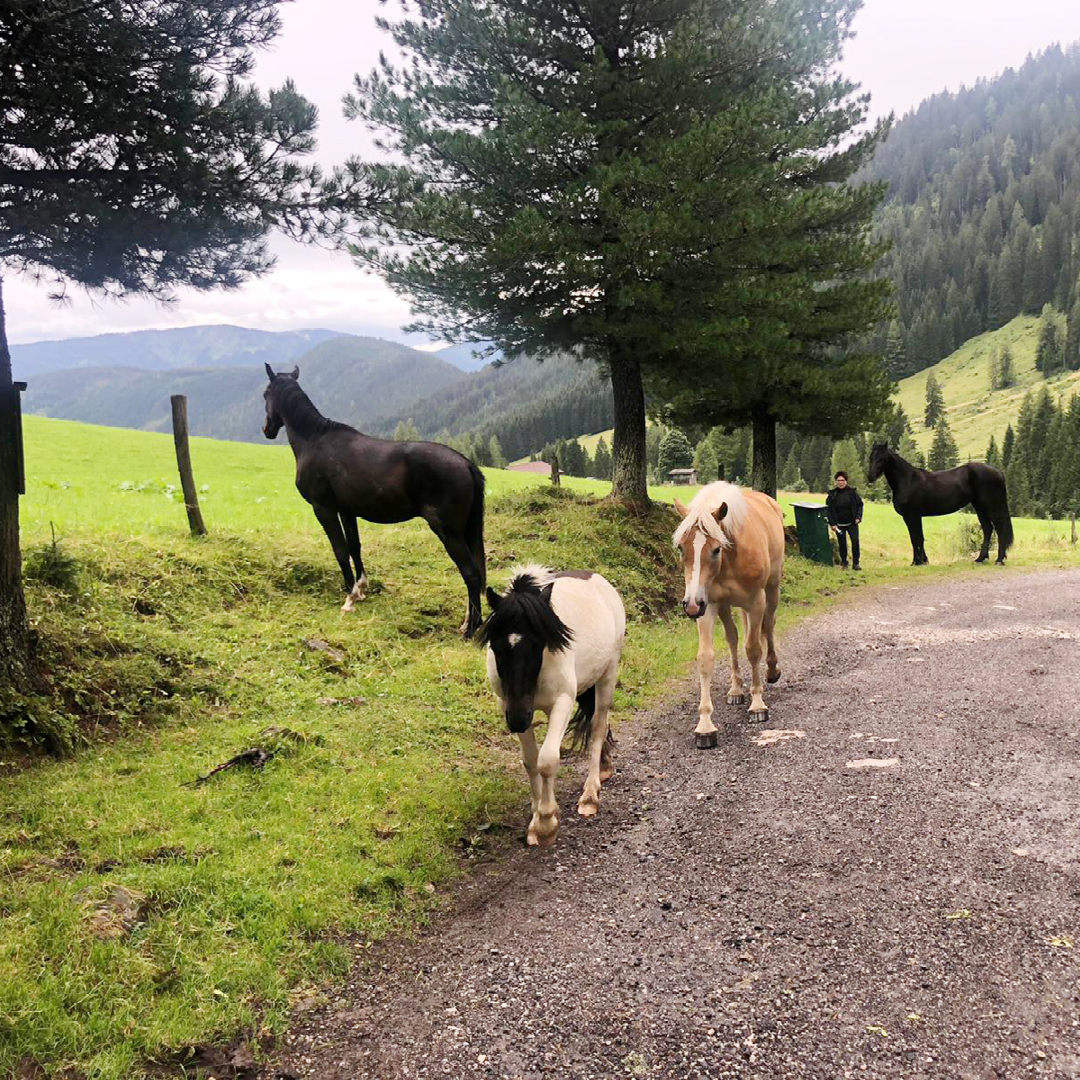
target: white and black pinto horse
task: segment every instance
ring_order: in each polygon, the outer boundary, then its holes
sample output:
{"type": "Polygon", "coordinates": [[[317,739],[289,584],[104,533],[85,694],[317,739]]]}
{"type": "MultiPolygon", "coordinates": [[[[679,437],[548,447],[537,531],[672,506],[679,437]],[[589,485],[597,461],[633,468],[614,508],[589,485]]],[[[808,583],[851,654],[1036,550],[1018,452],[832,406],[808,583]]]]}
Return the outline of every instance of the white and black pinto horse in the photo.
{"type": "Polygon", "coordinates": [[[480,629],[480,638],[487,646],[487,674],[510,731],[519,735],[531,789],[532,814],[527,835],[529,845],[553,844],[560,822],[554,787],[564,735],[571,729],[577,743],[588,747],[588,775],[578,805],[578,814],[589,817],[598,811],[601,782],[611,777],[609,716],[625,634],[626,617],[623,604],[615,588],[601,575],[585,571],[557,572],[534,564],[515,571],[504,595],[486,590],[492,613],[480,629]],[[533,728],[534,711],[546,712],[549,722],[542,747],[538,749],[533,728]]]}

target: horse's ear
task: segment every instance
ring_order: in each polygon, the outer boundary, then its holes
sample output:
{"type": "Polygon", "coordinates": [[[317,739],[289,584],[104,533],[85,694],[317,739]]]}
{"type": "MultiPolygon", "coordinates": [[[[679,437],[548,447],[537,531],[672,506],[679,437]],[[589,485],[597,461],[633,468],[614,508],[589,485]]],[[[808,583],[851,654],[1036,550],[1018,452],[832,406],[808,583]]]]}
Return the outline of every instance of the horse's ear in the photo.
{"type": "Polygon", "coordinates": [[[715,520],[719,523],[725,518],[728,512],[728,506],[726,502],[723,502],[720,506],[713,514],[715,520]]]}
{"type": "Polygon", "coordinates": [[[298,380],[299,376],[299,367],[295,365],[290,377],[294,380],[298,380]]]}
{"type": "Polygon", "coordinates": [[[554,583],[553,580],[541,588],[540,593],[542,600],[546,603],[550,604],[551,597],[554,583]]]}
{"type": "Polygon", "coordinates": [[[676,497],[673,502],[674,507],[681,517],[685,518],[689,512],[687,507],[681,503],[681,501],[676,497]]]}
{"type": "Polygon", "coordinates": [[[275,374],[269,363],[263,363],[268,377],[271,381],[274,379],[275,374]]]}
{"type": "Polygon", "coordinates": [[[504,599],[496,591],[490,587],[487,587],[486,592],[487,599],[492,611],[498,608],[504,599]]]}

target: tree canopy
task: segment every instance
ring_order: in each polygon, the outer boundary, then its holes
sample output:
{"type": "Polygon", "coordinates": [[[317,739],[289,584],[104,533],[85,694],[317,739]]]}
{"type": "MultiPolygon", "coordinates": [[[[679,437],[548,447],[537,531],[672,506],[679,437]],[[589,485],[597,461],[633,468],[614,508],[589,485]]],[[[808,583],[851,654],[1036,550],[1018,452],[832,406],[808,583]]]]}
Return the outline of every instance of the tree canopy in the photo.
{"type": "MultiPolygon", "coordinates": [[[[0,275],[27,272],[52,282],[59,293],[72,282],[104,294],[148,293],[166,299],[175,286],[232,287],[272,266],[264,239],[272,227],[299,238],[331,237],[378,194],[378,178],[351,167],[326,173],[299,160],[313,149],[317,110],[289,83],[264,95],[249,82],[255,50],[267,46],[279,31],[278,0],[12,0],[0,6],[0,275]]],[[[2,302],[0,298],[0,562],[0,664],[27,649],[19,571],[17,504],[9,463],[15,406],[2,302]]]]}
{"type": "Polygon", "coordinates": [[[734,0],[586,0],[496,0],[482,7],[432,0],[398,22],[381,21],[406,57],[357,79],[348,110],[382,133],[384,148],[404,163],[395,173],[407,196],[380,206],[377,227],[355,253],[413,301],[417,328],[459,340],[493,340],[505,353],[542,357],[561,347],[600,364],[612,379],[615,424],[614,489],[622,498],[646,499],[643,372],[659,372],[699,359],[763,383],[777,372],[753,370],[777,340],[796,341],[783,357],[808,360],[846,318],[860,286],[846,279],[814,298],[822,279],[810,268],[815,259],[836,278],[866,267],[869,248],[848,243],[851,214],[861,228],[881,189],[854,189],[843,183],[880,136],[881,127],[850,141],[867,103],[831,71],[857,5],[856,0],[778,0],[763,10],[734,0]]]}

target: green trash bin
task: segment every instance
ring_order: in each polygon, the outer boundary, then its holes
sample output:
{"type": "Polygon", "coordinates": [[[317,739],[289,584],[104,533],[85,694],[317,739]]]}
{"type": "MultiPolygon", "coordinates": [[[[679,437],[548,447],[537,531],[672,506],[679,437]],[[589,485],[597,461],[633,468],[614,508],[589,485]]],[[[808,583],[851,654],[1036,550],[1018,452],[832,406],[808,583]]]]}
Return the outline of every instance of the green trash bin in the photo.
{"type": "Polygon", "coordinates": [[[825,504],[794,503],[797,535],[801,554],[809,559],[832,567],[834,561],[826,515],[826,508],[825,504]]]}

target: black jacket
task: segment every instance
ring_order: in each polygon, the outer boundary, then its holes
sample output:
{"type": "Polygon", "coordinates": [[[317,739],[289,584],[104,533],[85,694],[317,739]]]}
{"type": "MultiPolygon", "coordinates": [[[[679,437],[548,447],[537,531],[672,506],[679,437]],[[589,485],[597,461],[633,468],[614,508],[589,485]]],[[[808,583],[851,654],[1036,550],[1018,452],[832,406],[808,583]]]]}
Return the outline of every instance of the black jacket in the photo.
{"type": "Polygon", "coordinates": [[[844,489],[834,488],[828,493],[826,501],[828,523],[832,526],[852,524],[861,520],[863,513],[863,501],[857,490],[849,485],[844,489]]]}

